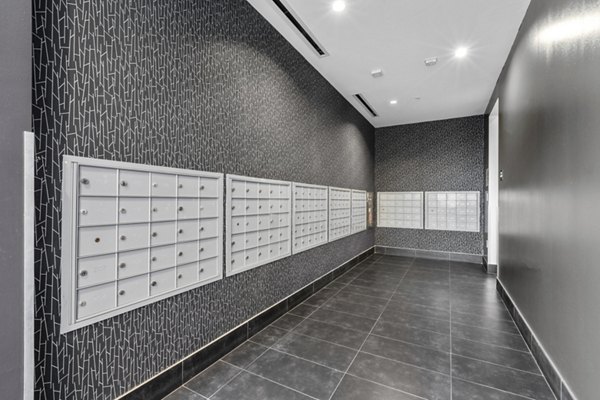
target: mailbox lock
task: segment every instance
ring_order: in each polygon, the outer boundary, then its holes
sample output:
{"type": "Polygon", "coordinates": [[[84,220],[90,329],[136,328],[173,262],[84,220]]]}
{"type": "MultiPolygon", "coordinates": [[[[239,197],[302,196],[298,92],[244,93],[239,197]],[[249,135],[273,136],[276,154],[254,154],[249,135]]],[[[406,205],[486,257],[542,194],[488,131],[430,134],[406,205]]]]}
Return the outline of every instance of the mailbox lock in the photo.
{"type": "Polygon", "coordinates": [[[244,257],[246,258],[247,261],[249,258],[249,256],[244,257]]]}
{"type": "Polygon", "coordinates": [[[180,273],[178,276],[178,279],[182,279],[183,277],[182,273],[181,275],[180,273]]]}
{"type": "Polygon", "coordinates": [[[235,245],[237,243],[234,241],[233,240],[232,245],[235,245]]]}
{"type": "Polygon", "coordinates": [[[119,266],[121,269],[125,268],[126,267],[126,263],[120,263],[119,266]]]}
{"type": "Polygon", "coordinates": [[[181,205],[178,209],[179,211],[183,211],[183,207],[181,205]]]}
{"type": "Polygon", "coordinates": [[[81,212],[82,215],[86,215],[88,214],[88,210],[86,209],[82,209],[81,212]]]}
{"type": "Polygon", "coordinates": [[[89,180],[86,178],[82,178],[81,181],[81,183],[85,185],[89,184],[89,180]]]}
{"type": "Polygon", "coordinates": [[[249,191],[249,189],[246,189],[246,193],[250,192],[249,191]]]}
{"type": "Polygon", "coordinates": [[[151,260],[154,262],[157,261],[157,257],[155,256],[153,257],[152,258],[151,260]]]}
{"type": "Polygon", "coordinates": [[[151,284],[151,286],[157,286],[157,282],[156,281],[152,281],[151,284]]]}
{"type": "Polygon", "coordinates": [[[126,187],[128,184],[127,182],[123,180],[122,182],[121,180],[121,185],[122,187],[126,187]]]}
{"type": "MultiPolygon", "coordinates": [[[[204,272],[204,268],[200,268],[200,272],[199,270],[200,273],[204,272]]],[[[233,260],[232,261],[233,263],[233,260]]]]}
{"type": "Polygon", "coordinates": [[[126,240],[126,236],[125,235],[121,235],[120,238],[122,241],[126,240]]]}
{"type": "Polygon", "coordinates": [[[180,256],[183,256],[183,252],[180,252],[179,251],[178,256],[182,257],[180,256]]]}
{"type": "Polygon", "coordinates": [[[183,233],[183,229],[179,229],[178,233],[181,234],[183,233]]]}
{"type": "Polygon", "coordinates": [[[152,235],[152,237],[157,237],[157,232],[153,232],[152,235]]]}
{"type": "Polygon", "coordinates": [[[153,187],[157,187],[158,185],[155,181],[152,185],[153,187]]]}
{"type": "Polygon", "coordinates": [[[86,274],[88,274],[86,270],[82,270],[81,272],[80,270],[80,276],[84,277],[88,275],[86,274]]]}
{"type": "Polygon", "coordinates": [[[262,253],[261,252],[257,255],[262,256],[262,253]]]}
{"type": "Polygon", "coordinates": [[[80,304],[81,307],[85,307],[87,303],[85,302],[87,301],[81,301],[80,304]]]}
{"type": "Polygon", "coordinates": [[[158,210],[159,209],[155,207],[151,210],[154,212],[157,212],[158,210]]]}
{"type": "Polygon", "coordinates": [[[200,227],[200,230],[201,232],[204,231],[204,227],[200,227]]]}
{"type": "Polygon", "coordinates": [[[123,214],[127,214],[125,213],[127,212],[125,208],[121,208],[120,212],[123,214]]]}
{"type": "Polygon", "coordinates": [[[118,294],[122,296],[125,295],[125,290],[121,290],[118,292],[120,293],[118,294]]]}
{"type": "Polygon", "coordinates": [[[204,190],[205,188],[204,184],[203,186],[202,184],[200,187],[200,190],[204,190]]]}
{"type": "Polygon", "coordinates": [[[204,248],[200,248],[200,250],[198,251],[203,252],[204,250],[204,248]]]}
{"type": "Polygon", "coordinates": [[[183,184],[180,183],[178,187],[181,188],[183,188],[183,184]]]}
{"type": "Polygon", "coordinates": [[[236,209],[235,208],[235,206],[232,206],[232,210],[236,209]]]}

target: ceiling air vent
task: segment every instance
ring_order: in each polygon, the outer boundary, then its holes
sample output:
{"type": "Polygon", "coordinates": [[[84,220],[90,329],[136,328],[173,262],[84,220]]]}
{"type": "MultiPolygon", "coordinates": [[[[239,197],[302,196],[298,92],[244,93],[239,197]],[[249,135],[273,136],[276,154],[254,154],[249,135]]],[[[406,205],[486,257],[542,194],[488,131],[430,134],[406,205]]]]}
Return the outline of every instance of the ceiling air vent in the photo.
{"type": "Polygon", "coordinates": [[[290,7],[285,4],[282,0],[272,0],[276,6],[283,14],[288,20],[298,31],[306,41],[309,46],[316,52],[319,57],[324,57],[329,55],[324,49],[318,42],[312,33],[308,29],[293,12],[290,7]]]}
{"type": "Polygon", "coordinates": [[[355,97],[367,110],[373,117],[377,117],[378,115],[373,108],[366,100],[362,94],[354,94],[353,97],[355,97]]]}

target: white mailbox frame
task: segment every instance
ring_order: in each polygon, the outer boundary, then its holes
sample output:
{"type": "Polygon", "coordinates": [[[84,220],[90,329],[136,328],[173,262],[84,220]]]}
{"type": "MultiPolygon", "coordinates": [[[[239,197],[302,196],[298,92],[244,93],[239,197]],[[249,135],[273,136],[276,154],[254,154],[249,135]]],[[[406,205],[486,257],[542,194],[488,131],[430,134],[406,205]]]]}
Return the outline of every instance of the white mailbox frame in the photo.
{"type": "Polygon", "coordinates": [[[480,191],[431,191],[425,193],[424,205],[425,209],[425,230],[434,230],[478,233],[482,230],[480,225],[481,214],[480,191]],[[476,209],[472,209],[475,213],[475,217],[476,229],[469,229],[468,222],[465,225],[465,229],[459,229],[457,225],[455,228],[448,228],[448,216],[453,216],[458,219],[458,204],[455,205],[454,212],[449,212],[448,202],[453,202],[464,201],[458,199],[458,195],[466,196],[464,210],[467,216],[469,211],[468,202],[475,202],[476,209]],[[436,199],[436,202],[441,201],[446,203],[445,207],[446,211],[445,219],[446,227],[441,228],[437,226],[433,227],[431,225],[430,197],[441,195],[447,198],[443,200],[436,199]],[[447,199],[450,196],[456,196],[456,200],[447,199]],[[469,196],[474,197],[474,199],[469,199],[469,196]]]}
{"type": "Polygon", "coordinates": [[[329,214],[328,241],[331,242],[341,239],[348,236],[352,235],[352,191],[351,189],[335,187],[329,187],[329,214]],[[332,228],[332,212],[335,210],[341,210],[332,208],[332,202],[335,201],[334,197],[331,193],[336,191],[346,193],[348,194],[349,207],[347,209],[349,213],[348,217],[340,217],[335,219],[347,218],[348,222],[348,233],[338,236],[332,237],[331,230],[337,228],[332,228]]]}
{"type": "MultiPolygon", "coordinates": [[[[403,229],[424,229],[424,196],[423,192],[413,191],[401,191],[399,192],[377,192],[377,226],[380,227],[403,229]],[[398,196],[396,195],[407,196],[411,196],[410,203],[417,201],[413,198],[418,196],[419,208],[419,221],[418,226],[411,226],[403,225],[397,226],[392,224],[388,218],[382,218],[383,213],[380,209],[386,205],[383,205],[383,201],[391,201],[382,197],[387,196],[398,196]]],[[[409,201],[409,199],[394,199],[394,201],[409,201]]],[[[397,209],[403,210],[405,208],[394,206],[394,208],[397,212],[397,209]]],[[[410,206],[411,209],[415,207],[410,206]]]]}
{"type": "Polygon", "coordinates": [[[367,192],[363,190],[352,190],[351,201],[351,217],[352,221],[351,232],[353,234],[361,232],[367,230],[367,192]],[[363,197],[357,200],[362,201],[362,205],[360,207],[361,210],[364,210],[364,215],[362,221],[357,219],[355,215],[355,209],[354,204],[356,200],[354,195],[359,195],[363,197]],[[358,223],[362,223],[359,229],[355,229],[358,223]]]}
{"type": "MultiPolygon", "coordinates": [[[[219,173],[199,171],[114,161],[71,156],[63,156],[62,206],[61,269],[61,333],[66,333],[129,311],[222,279],[223,275],[223,244],[223,189],[224,175],[219,173]],[[118,185],[120,171],[128,171],[165,174],[178,176],[203,177],[217,180],[217,195],[216,199],[218,208],[217,223],[217,255],[218,275],[208,279],[177,288],[176,284],[174,289],[152,296],[151,294],[145,299],[122,306],[118,306],[116,302],[114,308],[77,320],[76,301],[77,289],[76,285],[78,269],[78,245],[77,240],[79,212],[78,208],[79,190],[79,170],[80,166],[116,169],[118,185]]],[[[147,199],[153,198],[150,194],[138,198],[147,199]]],[[[115,277],[115,288],[120,281],[115,277]]],[[[113,254],[118,254],[117,248],[113,254]]],[[[149,268],[148,275],[152,273],[149,268]]]]}
{"type": "Polygon", "coordinates": [[[292,182],[243,176],[240,175],[226,174],[226,211],[225,215],[226,241],[226,251],[225,264],[226,276],[230,276],[256,268],[260,266],[268,264],[292,255],[292,182]],[[285,253],[266,260],[262,262],[258,261],[250,265],[246,265],[242,268],[236,269],[232,268],[232,216],[232,180],[245,182],[246,183],[269,184],[287,186],[287,191],[288,209],[287,213],[289,222],[287,227],[288,231],[289,248],[285,253]]]}
{"type": "MultiPolygon", "coordinates": [[[[292,205],[293,209],[292,222],[292,253],[296,254],[328,243],[329,227],[329,189],[327,186],[299,183],[294,182],[292,186],[293,196],[293,200],[292,205]],[[297,248],[296,243],[298,236],[296,232],[297,225],[296,220],[298,211],[296,207],[298,198],[296,194],[297,190],[301,188],[316,189],[324,190],[325,194],[325,219],[321,222],[325,222],[325,236],[324,240],[313,244],[309,246],[297,248]]],[[[307,211],[313,211],[312,209],[307,211]]]]}

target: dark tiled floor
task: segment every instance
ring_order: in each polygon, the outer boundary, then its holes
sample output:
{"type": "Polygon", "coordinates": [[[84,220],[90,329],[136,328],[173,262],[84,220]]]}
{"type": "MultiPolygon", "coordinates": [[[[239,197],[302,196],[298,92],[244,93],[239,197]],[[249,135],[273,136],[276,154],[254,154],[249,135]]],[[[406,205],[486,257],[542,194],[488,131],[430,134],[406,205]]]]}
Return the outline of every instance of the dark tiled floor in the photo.
{"type": "Polygon", "coordinates": [[[317,399],[322,400],[402,400],[417,399],[488,400],[555,399],[519,332],[496,292],[494,278],[483,273],[478,265],[464,263],[375,255],[360,264],[308,299],[219,361],[195,377],[166,398],[172,400],[192,399],[251,400],[317,399]]]}

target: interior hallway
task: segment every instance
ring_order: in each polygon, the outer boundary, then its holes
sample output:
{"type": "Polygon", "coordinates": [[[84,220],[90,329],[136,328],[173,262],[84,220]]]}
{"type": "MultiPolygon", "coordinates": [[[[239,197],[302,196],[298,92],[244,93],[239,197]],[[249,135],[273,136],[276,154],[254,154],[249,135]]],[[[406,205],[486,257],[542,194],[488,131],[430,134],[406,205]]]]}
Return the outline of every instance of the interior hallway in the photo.
{"type": "Polygon", "coordinates": [[[483,399],[510,400],[555,398],[522,337],[496,290],[496,277],[483,273],[480,266],[474,264],[381,255],[374,255],[334,281],[168,396],[167,400],[309,399],[334,400],[483,399]]]}

